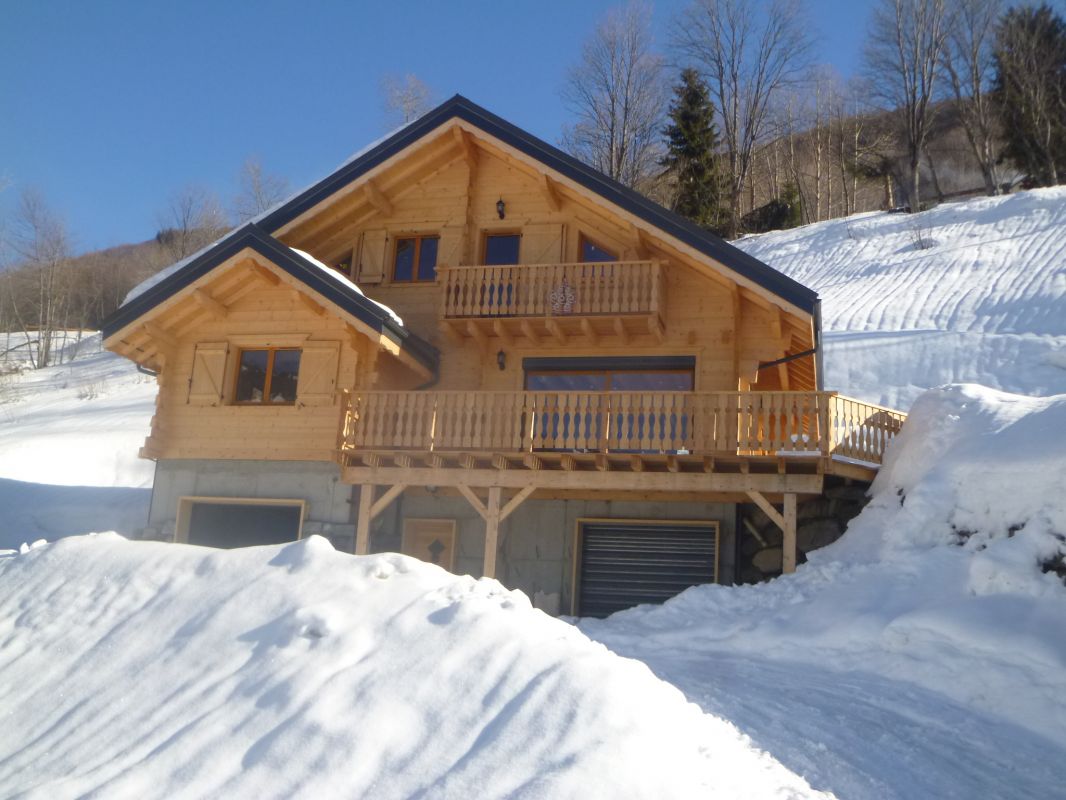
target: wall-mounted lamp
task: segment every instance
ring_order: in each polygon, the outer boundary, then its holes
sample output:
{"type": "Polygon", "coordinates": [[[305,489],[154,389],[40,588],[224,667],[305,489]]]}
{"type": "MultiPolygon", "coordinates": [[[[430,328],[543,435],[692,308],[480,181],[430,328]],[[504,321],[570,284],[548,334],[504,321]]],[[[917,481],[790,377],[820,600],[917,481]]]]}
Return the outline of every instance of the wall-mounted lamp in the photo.
{"type": "Polygon", "coordinates": [[[501,349],[498,352],[496,356],[496,360],[499,370],[503,371],[506,367],[506,355],[505,351],[501,349]]]}
{"type": "Polygon", "coordinates": [[[496,204],[496,208],[498,215],[501,220],[505,218],[505,209],[506,211],[505,203],[501,197],[496,204]]]}

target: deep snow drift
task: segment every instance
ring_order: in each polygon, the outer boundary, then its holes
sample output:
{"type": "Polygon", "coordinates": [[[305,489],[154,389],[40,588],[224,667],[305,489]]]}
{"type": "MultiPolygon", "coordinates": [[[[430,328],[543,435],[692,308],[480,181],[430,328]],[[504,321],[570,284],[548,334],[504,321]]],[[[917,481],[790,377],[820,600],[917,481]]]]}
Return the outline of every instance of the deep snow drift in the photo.
{"type": "Polygon", "coordinates": [[[743,239],[737,246],[820,293],[826,344],[825,375],[827,388],[904,410],[924,389],[949,383],[972,382],[1015,393],[1045,395],[1066,392],[1066,186],[945,204],[917,215],[869,213],[743,239]]]}
{"type": "Polygon", "coordinates": [[[228,551],[125,540],[108,535],[71,538],[0,557],[0,709],[0,783],[4,796],[56,799],[86,796],[148,798],[256,797],[658,798],[737,797],[793,798],[820,796],[723,720],[705,714],[640,663],[617,657],[570,626],[532,609],[524,594],[507,591],[495,581],[453,576],[439,568],[397,555],[358,557],[336,552],[318,536],[290,545],[228,551]]]}
{"type": "Polygon", "coordinates": [[[1031,399],[974,386],[951,386],[924,394],[916,403],[873,488],[873,499],[838,542],[812,553],[795,575],[748,587],[697,586],[659,607],[643,606],[602,621],[581,621],[582,628],[617,652],[641,658],[707,709],[738,722],[763,746],[818,787],[856,798],[1060,796],[1066,775],[1066,587],[1051,567],[1066,551],[1066,395],[1031,399]]]}

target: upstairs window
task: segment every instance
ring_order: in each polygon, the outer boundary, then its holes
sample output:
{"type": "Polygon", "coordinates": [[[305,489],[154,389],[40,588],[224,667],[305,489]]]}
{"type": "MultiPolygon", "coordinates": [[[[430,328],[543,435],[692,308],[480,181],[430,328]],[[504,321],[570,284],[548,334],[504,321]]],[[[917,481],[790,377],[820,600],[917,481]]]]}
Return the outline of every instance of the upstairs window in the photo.
{"type": "Polygon", "coordinates": [[[612,262],[617,260],[617,254],[600,246],[581,234],[579,248],[581,262],[612,262]]]}
{"type": "Polygon", "coordinates": [[[514,265],[519,263],[521,234],[486,234],[484,240],[484,265],[514,265]]]}
{"type": "Polygon", "coordinates": [[[432,282],[436,280],[436,272],[439,236],[418,236],[397,238],[393,274],[393,282],[432,282]]]}
{"type": "Polygon", "coordinates": [[[238,404],[281,405],[292,405],[296,402],[301,350],[294,348],[241,349],[239,356],[234,402],[238,404]]]}

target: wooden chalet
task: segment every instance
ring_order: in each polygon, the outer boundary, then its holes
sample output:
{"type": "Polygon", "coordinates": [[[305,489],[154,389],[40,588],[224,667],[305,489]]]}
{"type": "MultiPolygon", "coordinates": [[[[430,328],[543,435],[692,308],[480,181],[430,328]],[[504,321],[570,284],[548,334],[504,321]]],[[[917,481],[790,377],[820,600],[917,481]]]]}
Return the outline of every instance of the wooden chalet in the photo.
{"type": "Polygon", "coordinates": [[[758,509],[781,530],[780,570],[791,571],[797,562],[797,506],[835,482],[871,480],[903,415],[841,396],[822,387],[818,297],[813,291],[458,95],[257,220],[232,232],[123,305],[104,326],[105,345],[158,375],[157,410],[141,455],[158,463],[147,537],[221,546],[283,541],[318,532],[354,553],[400,550],[457,571],[492,576],[523,590],[548,610],[601,615],[637,602],[659,601],[694,583],[735,580],[744,509],[758,509]]]}

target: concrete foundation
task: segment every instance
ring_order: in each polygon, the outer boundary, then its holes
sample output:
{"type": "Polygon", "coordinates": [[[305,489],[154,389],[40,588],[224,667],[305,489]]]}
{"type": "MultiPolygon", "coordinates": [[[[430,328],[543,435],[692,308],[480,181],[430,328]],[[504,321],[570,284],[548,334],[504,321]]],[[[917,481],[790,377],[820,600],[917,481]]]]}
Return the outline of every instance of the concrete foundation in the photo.
{"type": "MultiPolygon", "coordinates": [[[[719,522],[719,583],[733,583],[735,572],[735,505],[726,503],[636,502],[567,499],[525,501],[500,526],[497,576],[507,587],[520,589],[547,611],[570,613],[573,587],[575,539],[580,519],[703,520],[719,522]]],[[[173,541],[179,500],[183,497],[212,497],[304,500],[307,506],[302,535],[325,535],[339,551],[354,551],[353,487],[341,481],[338,466],[328,462],[285,462],[190,460],[158,461],[148,526],[143,537],[173,541]]],[[[413,488],[397,497],[371,524],[371,552],[401,551],[404,520],[411,518],[452,519],[456,520],[456,573],[480,576],[483,567],[485,522],[463,497],[413,488]]]]}

